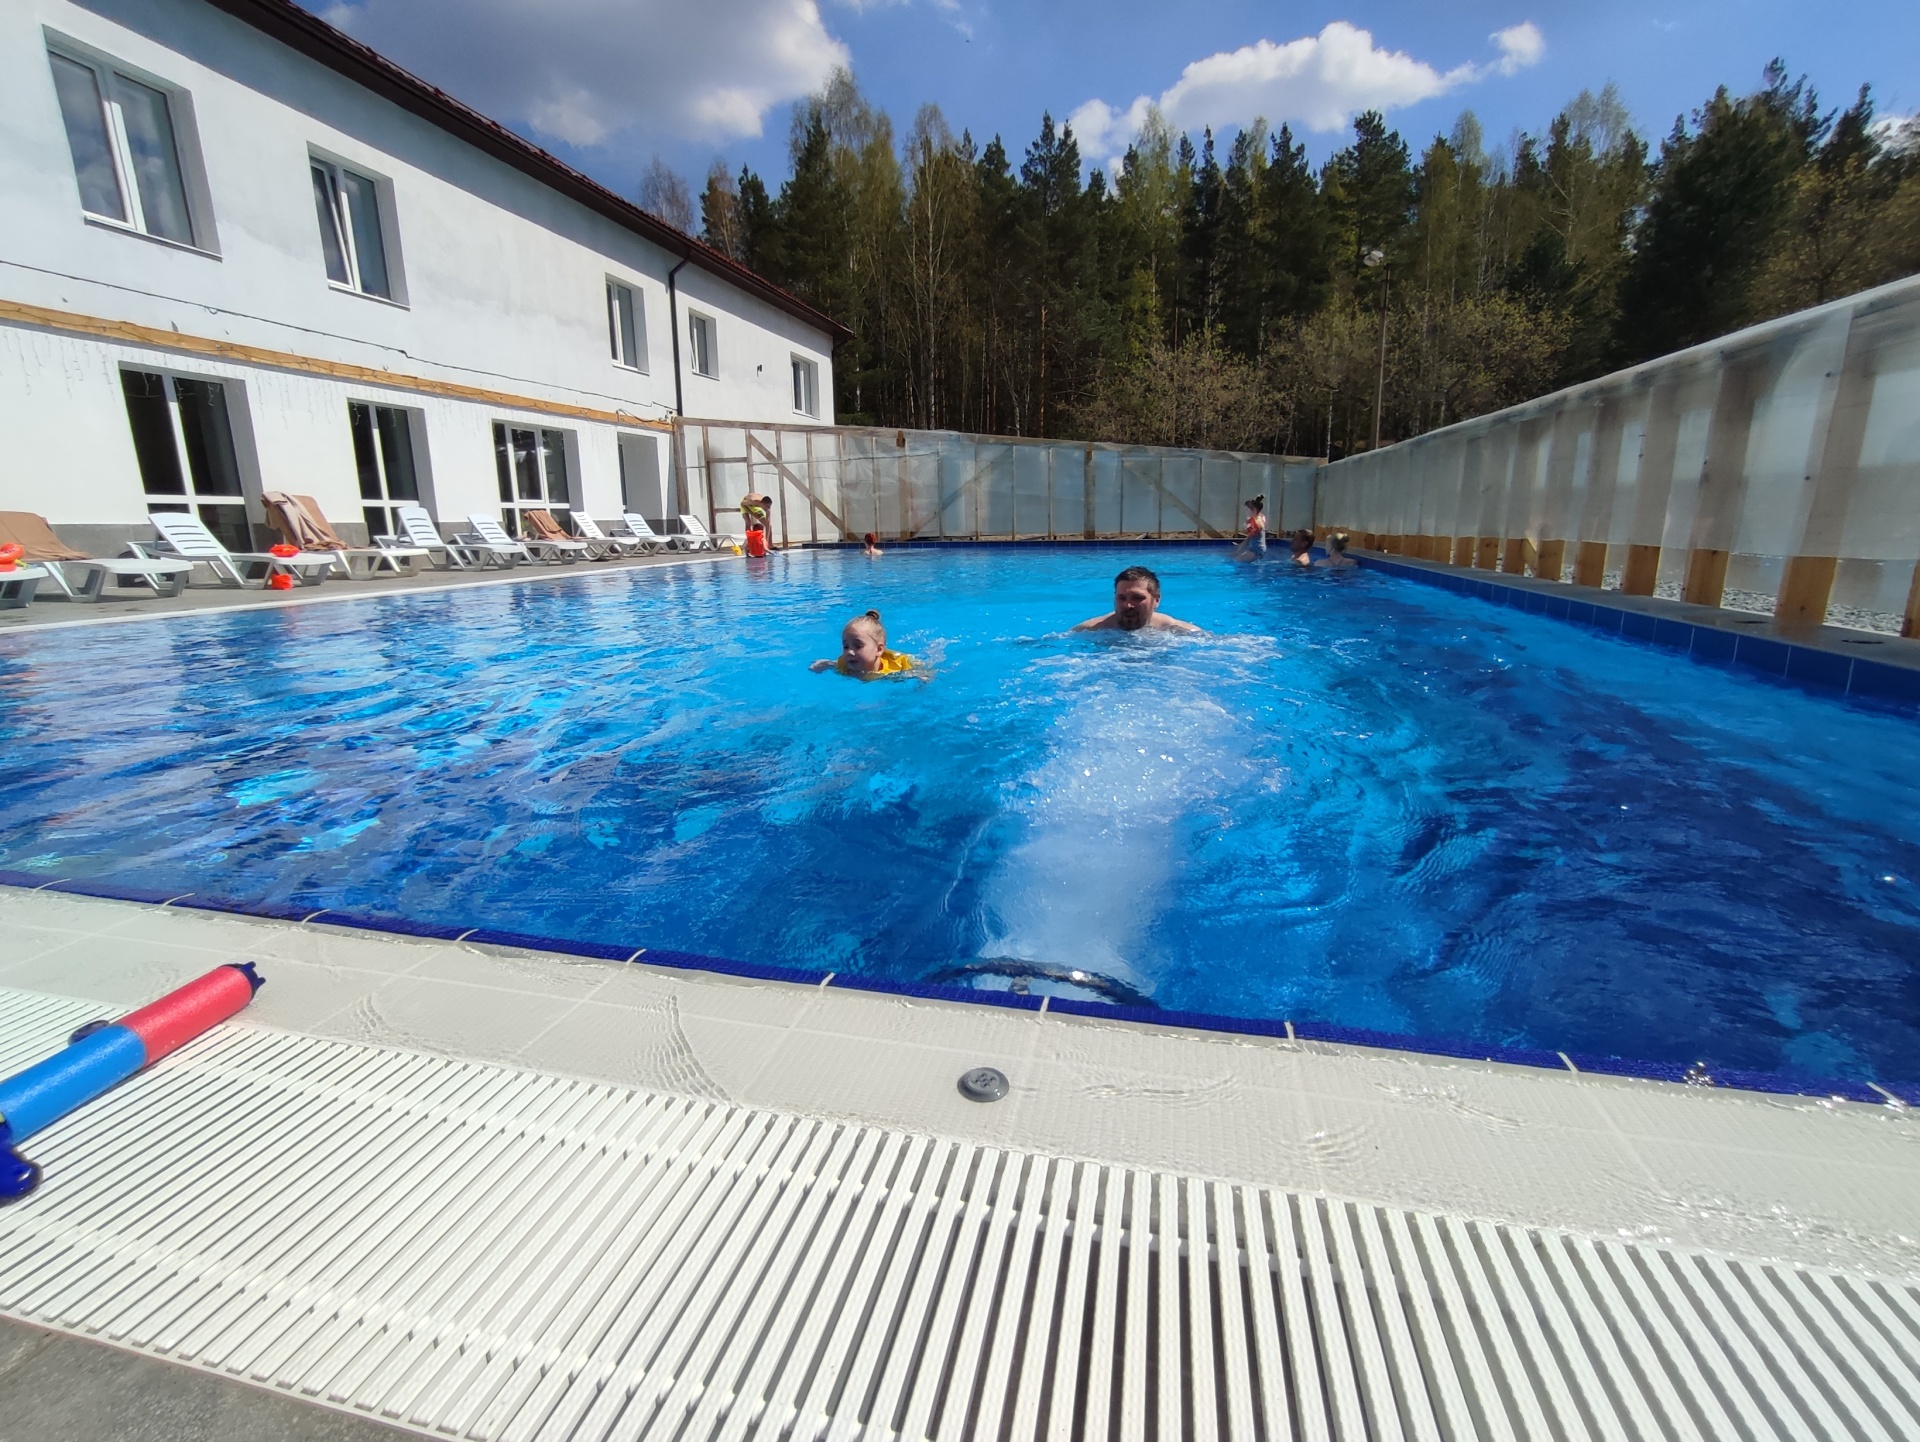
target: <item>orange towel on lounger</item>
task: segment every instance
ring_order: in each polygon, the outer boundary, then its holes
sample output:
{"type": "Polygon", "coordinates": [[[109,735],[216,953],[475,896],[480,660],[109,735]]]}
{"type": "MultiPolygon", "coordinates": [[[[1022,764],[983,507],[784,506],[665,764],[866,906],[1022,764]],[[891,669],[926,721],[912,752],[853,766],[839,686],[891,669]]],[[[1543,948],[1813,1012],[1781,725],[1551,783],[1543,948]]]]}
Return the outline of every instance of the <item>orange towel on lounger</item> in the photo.
{"type": "Polygon", "coordinates": [[[335,534],[312,498],[274,491],[261,493],[269,521],[285,542],[305,551],[349,550],[348,545],[335,534]]]}
{"type": "Polygon", "coordinates": [[[521,511],[521,522],[532,534],[532,538],[541,541],[571,541],[576,539],[565,531],[549,511],[542,509],[521,511]]]}
{"type": "Polygon", "coordinates": [[[23,560],[30,562],[92,559],[87,554],[73,549],[62,543],[44,518],[35,513],[0,510],[0,545],[11,543],[20,545],[24,552],[23,560]]]}

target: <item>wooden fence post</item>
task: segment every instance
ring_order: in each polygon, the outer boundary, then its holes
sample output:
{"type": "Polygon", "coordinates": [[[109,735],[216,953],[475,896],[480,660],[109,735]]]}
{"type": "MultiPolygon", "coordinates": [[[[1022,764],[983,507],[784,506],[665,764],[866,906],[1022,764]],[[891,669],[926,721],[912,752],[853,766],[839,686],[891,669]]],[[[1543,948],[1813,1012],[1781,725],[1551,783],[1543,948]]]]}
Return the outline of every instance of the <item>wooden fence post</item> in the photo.
{"type": "Polygon", "coordinates": [[[1709,426],[1708,444],[1699,489],[1681,598],[1692,604],[1719,607],[1723,598],[1730,557],[1748,487],[1748,454],[1757,401],[1769,391],[1787,356],[1777,342],[1758,353],[1738,355],[1724,361],[1709,426]]]}
{"type": "Polygon", "coordinates": [[[1652,595],[1657,583],[1661,552],[1659,543],[1631,543],[1634,534],[1663,534],[1670,500],[1681,415],[1680,394],[1690,381],[1683,375],[1657,381],[1649,398],[1647,420],[1634,490],[1634,509],[1621,588],[1623,594],[1652,595]]]}
{"type": "Polygon", "coordinates": [[[1656,587],[1661,551],[1660,545],[1628,545],[1622,576],[1621,590],[1623,594],[1651,596],[1656,587]]]}
{"type": "MultiPolygon", "coordinates": [[[[1858,476],[1860,459],[1873,393],[1876,369],[1873,327],[1851,324],[1831,393],[1817,418],[1814,443],[1809,446],[1810,473],[1806,475],[1805,519],[1796,554],[1787,560],[1776,601],[1775,619],[1785,625],[1821,625],[1825,621],[1844,538],[1847,516],[1858,476]]],[[[1902,635],[1914,635],[1914,597],[1910,597],[1902,635]]]]}
{"type": "Polygon", "coordinates": [[[1575,584],[1596,588],[1603,587],[1608,547],[1606,542],[1581,541],[1577,547],[1572,580],[1575,584]]]}

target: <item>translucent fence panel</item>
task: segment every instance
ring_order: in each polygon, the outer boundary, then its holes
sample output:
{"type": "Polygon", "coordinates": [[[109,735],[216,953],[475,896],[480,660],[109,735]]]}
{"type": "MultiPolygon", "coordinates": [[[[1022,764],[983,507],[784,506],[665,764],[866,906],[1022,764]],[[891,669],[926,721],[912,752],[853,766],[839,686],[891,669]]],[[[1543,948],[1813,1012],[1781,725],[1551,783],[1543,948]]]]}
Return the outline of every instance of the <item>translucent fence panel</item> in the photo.
{"type": "Polygon", "coordinates": [[[1317,526],[1347,529],[1367,544],[1456,564],[1527,572],[1541,578],[1771,613],[1788,624],[1840,623],[1914,635],[1920,620],[1920,279],[1910,279],[1764,325],[1489,416],[1326,466],[1319,475],[1317,526]]]}
{"type": "Polygon", "coordinates": [[[1319,460],[1236,453],[867,428],[762,426],[712,420],[681,421],[676,451],[683,508],[719,532],[740,532],[739,503],[748,491],[773,497],[773,539],[780,544],[839,544],[872,532],[883,539],[1045,540],[1119,538],[1229,538],[1241,534],[1247,499],[1264,495],[1271,529],[1313,526],[1319,460]]]}

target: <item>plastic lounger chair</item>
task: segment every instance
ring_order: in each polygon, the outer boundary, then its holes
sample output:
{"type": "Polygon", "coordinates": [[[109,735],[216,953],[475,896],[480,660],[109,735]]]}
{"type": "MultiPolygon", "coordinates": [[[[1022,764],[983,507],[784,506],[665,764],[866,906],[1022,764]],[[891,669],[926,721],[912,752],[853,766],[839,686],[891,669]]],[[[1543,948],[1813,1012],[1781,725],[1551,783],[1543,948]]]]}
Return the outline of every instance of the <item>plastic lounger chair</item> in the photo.
{"type": "Polygon", "coordinates": [[[442,537],[437,526],[424,508],[415,504],[395,507],[394,514],[403,536],[375,537],[377,545],[403,553],[415,551],[425,555],[436,569],[466,569],[471,565],[481,564],[480,560],[457,543],[450,543],[442,537]],[[432,554],[437,551],[442,555],[441,561],[433,561],[432,554]]]}
{"type": "Polygon", "coordinates": [[[604,547],[597,548],[590,543],[570,537],[550,512],[543,509],[521,510],[522,543],[535,554],[569,563],[583,556],[594,560],[596,549],[604,556],[604,547]]]}
{"type": "Polygon", "coordinates": [[[613,534],[603,531],[595,520],[584,512],[573,512],[572,517],[574,525],[581,538],[589,544],[599,546],[602,556],[634,554],[645,548],[645,544],[636,537],[613,534]]]}
{"type": "Polygon", "coordinates": [[[490,562],[506,568],[524,560],[531,562],[533,557],[527,546],[507,535],[497,520],[486,514],[476,513],[467,518],[472,531],[455,539],[482,567],[490,562]]]}
{"type": "Polygon", "coordinates": [[[262,498],[269,520],[287,543],[313,554],[327,556],[343,575],[353,575],[349,557],[365,561],[367,577],[384,567],[396,574],[405,573],[400,563],[428,553],[424,549],[392,546],[352,547],[337,535],[313,497],[279,492],[264,492],[262,498]]]}
{"type": "Polygon", "coordinates": [[[678,535],[662,536],[655,532],[645,518],[635,513],[628,512],[623,514],[623,521],[628,535],[644,547],[655,550],[664,549],[685,549],[686,538],[678,535]]]}
{"type": "Polygon", "coordinates": [[[717,540],[704,524],[696,517],[686,514],[680,514],[679,519],[685,533],[689,549],[696,550],[710,550],[717,549],[718,544],[717,540]]]}
{"type": "Polygon", "coordinates": [[[302,585],[320,583],[334,564],[331,556],[305,555],[283,558],[264,553],[231,552],[195,517],[186,513],[157,512],[150,515],[162,550],[183,559],[206,565],[223,585],[244,586],[250,581],[243,568],[260,568],[262,584],[266,576],[280,570],[291,575],[302,585]]]}
{"type": "Polygon", "coordinates": [[[16,565],[10,570],[0,570],[0,609],[12,609],[26,607],[34,598],[40,581],[49,577],[49,568],[32,564],[16,565]]]}
{"type": "Polygon", "coordinates": [[[76,602],[94,602],[101,598],[109,579],[136,579],[164,597],[177,596],[184,588],[193,563],[175,559],[152,559],[137,555],[131,558],[99,559],[73,549],[61,541],[44,518],[35,513],[0,511],[0,544],[11,543],[22,545],[26,562],[43,567],[44,578],[76,602]],[[76,591],[70,571],[78,571],[82,577],[76,591]]]}

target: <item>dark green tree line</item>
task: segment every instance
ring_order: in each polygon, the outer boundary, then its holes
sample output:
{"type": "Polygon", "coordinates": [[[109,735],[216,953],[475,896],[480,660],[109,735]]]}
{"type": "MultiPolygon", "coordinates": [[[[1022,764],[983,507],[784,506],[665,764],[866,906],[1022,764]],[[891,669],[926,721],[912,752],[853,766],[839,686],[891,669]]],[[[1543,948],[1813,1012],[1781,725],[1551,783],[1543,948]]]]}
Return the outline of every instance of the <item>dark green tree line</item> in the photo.
{"type": "Polygon", "coordinates": [[[1179,135],[1150,113],[1115,176],[1087,173],[1072,129],[1044,116],[1037,137],[1015,156],[997,136],[983,145],[926,105],[902,140],[844,72],[793,113],[787,177],[777,186],[716,163],[698,200],[703,238],[850,325],[855,338],[836,355],[837,414],[844,422],[1335,454],[1370,444],[1381,327],[1387,336],[1382,435],[1389,442],[1920,270],[1920,127],[1876,125],[1869,92],[1833,113],[1776,61],[1752,95],[1720,91],[1649,152],[1611,87],[1577,97],[1538,134],[1521,133],[1491,154],[1472,112],[1417,152],[1375,112],[1357,117],[1350,142],[1315,171],[1292,132],[1256,122],[1232,137],[1179,135]]]}

